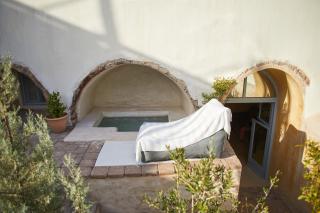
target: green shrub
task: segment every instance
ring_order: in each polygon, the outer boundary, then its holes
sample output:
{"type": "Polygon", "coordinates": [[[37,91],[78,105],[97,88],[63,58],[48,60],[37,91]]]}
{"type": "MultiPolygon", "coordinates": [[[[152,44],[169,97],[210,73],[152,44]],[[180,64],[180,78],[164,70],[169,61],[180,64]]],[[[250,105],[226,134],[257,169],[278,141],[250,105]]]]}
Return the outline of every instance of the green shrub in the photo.
{"type": "Polygon", "coordinates": [[[306,151],[305,158],[303,162],[305,168],[304,177],[307,182],[306,187],[305,185],[302,189],[302,193],[299,197],[299,199],[304,200],[312,206],[312,211],[315,212],[320,212],[320,143],[311,140],[307,140],[305,145],[306,151]]]}
{"type": "Polygon", "coordinates": [[[86,201],[87,193],[87,189],[80,174],[79,169],[76,169],[74,162],[67,158],[64,162],[67,170],[69,170],[71,175],[67,178],[61,175],[62,173],[57,167],[53,157],[54,153],[53,144],[49,135],[46,122],[42,116],[29,113],[26,122],[23,122],[13,104],[18,95],[17,91],[18,83],[11,71],[11,62],[9,57],[1,59],[0,68],[0,167],[0,211],[4,213],[19,212],[65,212],[66,208],[66,203],[71,202],[73,212],[81,213],[89,212],[90,204],[86,201]]]}
{"type": "Polygon", "coordinates": [[[215,79],[212,85],[212,87],[214,91],[210,93],[202,93],[202,95],[204,99],[203,103],[205,104],[206,103],[212,99],[215,98],[219,99],[224,95],[225,95],[228,90],[236,83],[236,80],[231,78],[218,78],[216,79],[215,79]]]}
{"type": "Polygon", "coordinates": [[[64,104],[61,101],[60,93],[58,92],[54,92],[50,94],[49,93],[48,104],[48,117],[51,118],[59,118],[65,115],[65,112],[66,108],[64,104]]]}
{"type": "Polygon", "coordinates": [[[65,190],[66,196],[68,200],[72,201],[72,207],[75,212],[79,213],[83,213],[88,212],[88,211],[91,206],[91,204],[87,202],[86,197],[87,199],[87,194],[89,189],[86,185],[83,178],[81,174],[80,168],[75,166],[75,163],[70,154],[64,156],[64,165],[67,170],[67,175],[65,174],[60,170],[58,174],[58,177],[61,183],[65,190]]]}
{"type": "Polygon", "coordinates": [[[180,213],[195,212],[199,213],[218,212],[250,212],[255,213],[268,212],[268,207],[264,204],[272,188],[275,187],[278,181],[278,171],[275,177],[271,179],[271,183],[269,187],[263,189],[263,194],[257,201],[257,205],[246,204],[241,204],[236,198],[232,192],[233,183],[231,170],[227,169],[221,165],[215,165],[213,156],[201,159],[198,164],[191,165],[189,161],[184,158],[184,149],[178,149],[169,152],[171,159],[174,160],[174,165],[177,175],[175,179],[175,186],[166,192],[162,191],[158,192],[155,198],[145,196],[144,201],[151,207],[167,213],[180,213]]]}

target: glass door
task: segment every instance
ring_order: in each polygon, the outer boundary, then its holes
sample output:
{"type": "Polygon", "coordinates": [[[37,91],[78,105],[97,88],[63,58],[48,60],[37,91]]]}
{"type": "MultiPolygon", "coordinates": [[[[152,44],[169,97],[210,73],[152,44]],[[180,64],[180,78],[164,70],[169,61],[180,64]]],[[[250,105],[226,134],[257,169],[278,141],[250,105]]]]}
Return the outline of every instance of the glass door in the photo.
{"type": "Polygon", "coordinates": [[[261,176],[264,177],[266,176],[267,166],[268,166],[269,154],[271,147],[272,121],[273,119],[274,103],[260,103],[259,110],[259,114],[257,118],[253,118],[252,121],[251,133],[248,160],[248,166],[254,171],[261,176]]]}

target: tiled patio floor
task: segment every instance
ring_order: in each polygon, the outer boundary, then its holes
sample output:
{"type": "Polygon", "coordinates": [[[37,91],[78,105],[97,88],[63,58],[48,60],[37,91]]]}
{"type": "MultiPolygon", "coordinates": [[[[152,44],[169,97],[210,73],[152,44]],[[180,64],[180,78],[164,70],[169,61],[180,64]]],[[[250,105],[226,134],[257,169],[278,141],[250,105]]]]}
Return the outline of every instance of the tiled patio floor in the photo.
{"type": "Polygon", "coordinates": [[[54,157],[59,167],[63,167],[63,156],[67,154],[70,154],[74,160],[76,164],[80,166],[82,174],[84,177],[88,177],[90,175],[93,168],[96,160],[103,145],[103,141],[80,142],[73,143],[71,142],[63,142],[63,138],[70,132],[68,131],[65,132],[61,134],[51,134],[52,139],[54,143],[54,157]]]}
{"type": "MultiPolygon", "coordinates": [[[[52,138],[54,142],[55,158],[58,164],[62,166],[63,155],[70,153],[76,162],[80,166],[82,173],[82,175],[86,177],[90,176],[96,160],[101,149],[103,145],[103,141],[79,142],[63,142],[63,138],[69,133],[67,132],[60,134],[51,134],[52,138]]],[[[258,177],[254,176],[250,170],[244,167],[241,177],[240,189],[239,194],[239,198],[241,201],[245,201],[247,197],[249,203],[254,202],[257,197],[261,194],[261,187],[263,184],[258,177]]],[[[279,212],[283,213],[287,212],[289,213],[294,212],[298,212],[291,209],[289,204],[285,200],[282,195],[278,190],[274,190],[269,197],[268,202],[270,208],[270,212],[274,212],[275,213],[279,212]]]]}
{"type": "MultiPolygon", "coordinates": [[[[62,134],[52,134],[55,152],[54,157],[59,167],[63,167],[63,159],[64,155],[70,154],[73,159],[80,168],[83,176],[93,178],[107,178],[129,176],[154,176],[171,175],[175,173],[174,166],[172,161],[155,162],[139,165],[104,166],[95,167],[95,163],[101,150],[105,141],[75,142],[64,142],[63,138],[67,133],[62,134]]],[[[231,169],[234,173],[235,187],[238,187],[240,183],[241,165],[228,142],[225,146],[221,159],[215,159],[215,164],[223,165],[227,168],[231,169]]],[[[198,159],[192,159],[190,163],[194,164],[198,162],[198,159]]]]}

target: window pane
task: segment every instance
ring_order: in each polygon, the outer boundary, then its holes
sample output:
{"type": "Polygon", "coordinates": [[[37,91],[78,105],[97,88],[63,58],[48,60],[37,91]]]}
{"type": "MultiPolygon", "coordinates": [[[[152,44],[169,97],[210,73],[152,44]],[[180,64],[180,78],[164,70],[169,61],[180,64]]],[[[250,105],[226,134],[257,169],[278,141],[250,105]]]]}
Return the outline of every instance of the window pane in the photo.
{"type": "Polygon", "coordinates": [[[267,123],[269,123],[270,119],[271,108],[271,104],[269,103],[262,103],[261,106],[260,119],[266,122],[267,123]]]}
{"type": "Polygon", "coordinates": [[[256,122],[254,135],[253,142],[252,153],[252,157],[259,165],[263,166],[263,161],[265,148],[268,130],[257,123],[256,122]]]}
{"type": "Polygon", "coordinates": [[[267,78],[263,76],[258,73],[254,73],[254,74],[248,76],[247,78],[246,93],[246,97],[274,97],[274,93],[272,85],[268,78],[267,78]]]}
{"type": "Polygon", "coordinates": [[[45,100],[41,90],[27,77],[22,74],[19,74],[19,80],[21,89],[21,93],[23,104],[24,105],[34,105],[45,104],[45,100]]]}

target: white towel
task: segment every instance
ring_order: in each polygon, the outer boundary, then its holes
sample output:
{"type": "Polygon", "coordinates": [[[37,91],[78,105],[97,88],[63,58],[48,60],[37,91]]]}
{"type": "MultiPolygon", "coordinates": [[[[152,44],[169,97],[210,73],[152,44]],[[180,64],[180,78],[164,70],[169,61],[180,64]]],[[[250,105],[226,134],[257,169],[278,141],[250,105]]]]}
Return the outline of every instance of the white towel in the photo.
{"type": "Polygon", "coordinates": [[[136,141],[136,158],[137,162],[141,162],[141,151],[167,151],[166,145],[170,146],[170,149],[182,148],[200,141],[212,135],[222,129],[230,136],[231,127],[230,123],[232,118],[231,109],[224,107],[217,99],[213,99],[192,114],[182,119],[176,121],[165,123],[144,123],[140,128],[136,141]]]}

